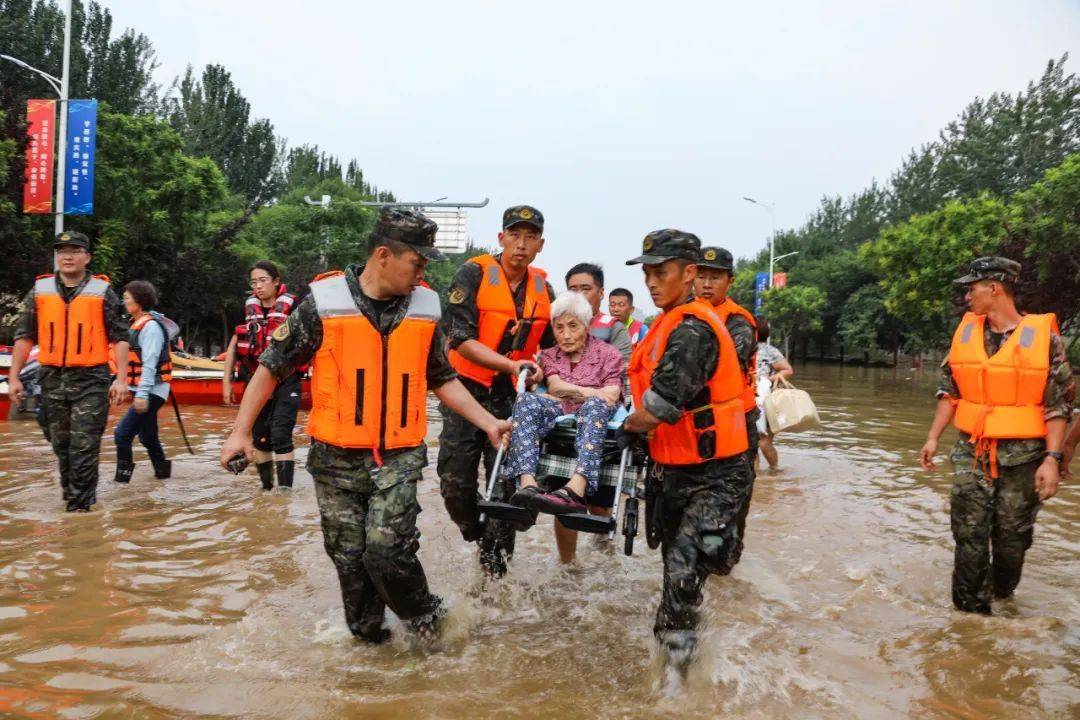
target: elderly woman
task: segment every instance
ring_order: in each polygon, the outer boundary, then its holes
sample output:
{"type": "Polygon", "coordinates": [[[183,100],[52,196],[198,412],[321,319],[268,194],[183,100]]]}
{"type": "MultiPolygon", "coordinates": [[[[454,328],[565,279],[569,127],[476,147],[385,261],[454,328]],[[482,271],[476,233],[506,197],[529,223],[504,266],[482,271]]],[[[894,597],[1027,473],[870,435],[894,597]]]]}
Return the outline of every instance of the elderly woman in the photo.
{"type": "MultiPolygon", "coordinates": [[[[593,315],[592,307],[583,295],[571,291],[558,296],[551,307],[552,327],[557,345],[541,352],[538,361],[545,378],[547,393],[526,392],[517,399],[512,418],[511,443],[502,475],[519,480],[520,488],[510,500],[513,504],[552,514],[587,512],[586,499],[597,494],[599,472],[606,428],[622,395],[624,364],[620,353],[612,346],[590,336],[589,328],[593,315]],[[568,414],[577,415],[576,462],[574,474],[564,487],[545,493],[537,485],[535,477],[541,439],[551,431],[559,417],[568,414]]],[[[564,555],[563,544],[560,540],[560,554],[564,555]]]]}

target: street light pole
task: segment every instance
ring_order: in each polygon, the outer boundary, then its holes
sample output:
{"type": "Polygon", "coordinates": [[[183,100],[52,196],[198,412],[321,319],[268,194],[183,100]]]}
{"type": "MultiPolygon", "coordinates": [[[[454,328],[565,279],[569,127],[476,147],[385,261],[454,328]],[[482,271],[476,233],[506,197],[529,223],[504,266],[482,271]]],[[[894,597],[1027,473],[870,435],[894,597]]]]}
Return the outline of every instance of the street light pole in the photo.
{"type": "Polygon", "coordinates": [[[744,200],[753,204],[764,208],[769,212],[771,221],[771,233],[769,241],[769,251],[770,255],[768,281],[768,287],[772,288],[774,284],[773,275],[773,267],[776,261],[774,250],[774,242],[776,233],[775,212],[775,206],[758,201],[755,199],[747,196],[743,196],[744,200]]]}
{"type": "Polygon", "coordinates": [[[70,54],[72,15],[71,0],[65,0],[65,30],[60,95],[60,122],[59,135],[57,139],[57,163],[55,217],[55,234],[60,235],[64,229],[64,193],[66,186],[69,181],[66,175],[66,138],[67,132],[70,71],[70,54]]]}

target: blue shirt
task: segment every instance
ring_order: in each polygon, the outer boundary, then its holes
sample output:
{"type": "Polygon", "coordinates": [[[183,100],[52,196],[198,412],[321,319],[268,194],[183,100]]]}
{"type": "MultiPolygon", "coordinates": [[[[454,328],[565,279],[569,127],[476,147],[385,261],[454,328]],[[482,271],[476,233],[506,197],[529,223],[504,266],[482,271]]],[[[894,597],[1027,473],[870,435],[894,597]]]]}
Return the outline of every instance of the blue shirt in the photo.
{"type": "MultiPolygon", "coordinates": [[[[150,321],[139,332],[138,339],[142,364],[142,371],[137,386],[129,386],[135,394],[136,398],[147,398],[151,394],[167,400],[170,390],[169,383],[161,382],[158,375],[157,366],[161,353],[165,350],[165,335],[159,323],[150,321]]],[[[129,383],[134,379],[129,378],[129,383]]]]}

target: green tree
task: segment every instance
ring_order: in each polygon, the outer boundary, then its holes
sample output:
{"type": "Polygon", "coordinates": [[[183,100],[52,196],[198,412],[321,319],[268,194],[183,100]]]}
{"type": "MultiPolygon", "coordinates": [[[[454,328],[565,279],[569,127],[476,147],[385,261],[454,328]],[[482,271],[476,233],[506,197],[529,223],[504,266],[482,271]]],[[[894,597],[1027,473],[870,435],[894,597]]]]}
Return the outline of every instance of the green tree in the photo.
{"type": "Polygon", "coordinates": [[[783,337],[785,345],[785,355],[790,355],[791,343],[793,339],[805,338],[808,334],[819,331],[822,326],[822,313],[827,302],[825,294],[819,288],[811,286],[789,286],[781,288],[772,288],[766,291],[763,296],[764,309],[772,332],[783,337]]]}

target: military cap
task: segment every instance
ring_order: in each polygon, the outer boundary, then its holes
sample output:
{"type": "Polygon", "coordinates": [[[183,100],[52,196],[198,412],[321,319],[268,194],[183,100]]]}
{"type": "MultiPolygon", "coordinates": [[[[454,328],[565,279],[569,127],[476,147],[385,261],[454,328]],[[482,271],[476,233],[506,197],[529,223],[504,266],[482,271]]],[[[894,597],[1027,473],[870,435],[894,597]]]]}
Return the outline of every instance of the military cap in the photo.
{"type": "Polygon", "coordinates": [[[439,261],[446,259],[442,252],[434,247],[437,224],[418,212],[399,208],[383,207],[371,236],[383,239],[395,240],[406,244],[428,259],[439,261]]]}
{"type": "Polygon", "coordinates": [[[720,247],[703,247],[696,265],[717,270],[733,271],[733,255],[727,250],[720,247]]]}
{"type": "Polygon", "coordinates": [[[642,243],[642,254],[636,258],[626,261],[627,265],[643,264],[648,265],[660,264],[669,260],[679,258],[697,263],[701,247],[700,239],[694,234],[675,229],[663,229],[654,231],[646,235],[642,243]]]}
{"type": "Polygon", "coordinates": [[[1021,264],[1007,258],[995,256],[985,256],[976,259],[970,264],[967,275],[954,280],[954,283],[966,285],[985,280],[993,280],[1014,283],[1018,281],[1021,269],[1021,264]]]}
{"type": "Polygon", "coordinates": [[[89,239],[85,234],[75,231],[65,231],[57,235],[53,247],[58,248],[64,246],[71,246],[80,247],[88,251],[90,250],[90,243],[89,239]]]}
{"type": "Polygon", "coordinates": [[[542,232],[544,227],[544,218],[542,213],[534,207],[526,205],[521,205],[508,208],[504,211],[502,228],[505,230],[514,225],[521,223],[525,223],[531,225],[542,232]]]}

